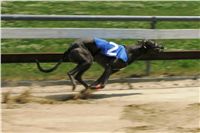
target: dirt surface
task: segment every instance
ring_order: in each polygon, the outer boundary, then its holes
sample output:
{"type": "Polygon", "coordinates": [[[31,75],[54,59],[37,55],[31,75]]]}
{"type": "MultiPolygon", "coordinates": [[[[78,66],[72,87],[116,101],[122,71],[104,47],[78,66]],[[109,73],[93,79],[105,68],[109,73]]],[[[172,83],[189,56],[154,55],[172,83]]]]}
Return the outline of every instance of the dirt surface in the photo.
{"type": "Polygon", "coordinates": [[[183,80],[179,81],[168,81],[154,82],[114,84],[107,85],[105,89],[96,92],[87,100],[71,100],[71,95],[78,92],[70,92],[71,86],[52,86],[45,87],[34,85],[30,87],[5,87],[1,89],[4,94],[9,92],[9,96],[10,98],[18,96],[26,90],[28,90],[27,97],[30,97],[23,104],[19,104],[20,99],[13,101],[7,99],[7,103],[2,103],[2,127],[3,133],[74,133],[72,132],[81,133],[130,133],[180,133],[184,132],[189,133],[195,133],[200,132],[199,122],[200,118],[200,104],[199,100],[200,88],[200,80],[183,80]]]}

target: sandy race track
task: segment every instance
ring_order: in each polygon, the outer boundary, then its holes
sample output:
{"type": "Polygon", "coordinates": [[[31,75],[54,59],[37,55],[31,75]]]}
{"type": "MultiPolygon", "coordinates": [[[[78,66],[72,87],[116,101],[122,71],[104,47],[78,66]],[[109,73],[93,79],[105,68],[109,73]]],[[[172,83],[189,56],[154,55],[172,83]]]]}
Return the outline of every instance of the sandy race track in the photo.
{"type": "Polygon", "coordinates": [[[9,92],[10,95],[6,102],[2,104],[2,127],[3,133],[81,133],[157,133],[195,133],[200,132],[199,122],[200,118],[200,104],[199,100],[200,85],[199,80],[181,80],[179,81],[172,81],[150,82],[125,84],[113,84],[107,85],[105,89],[95,92],[88,100],[71,100],[70,97],[72,93],[70,90],[70,86],[48,86],[44,87],[35,85],[31,87],[5,87],[1,89],[3,93],[9,92]],[[30,90],[23,104],[19,104],[19,100],[12,101],[12,98],[17,96],[25,90],[30,90]]]}

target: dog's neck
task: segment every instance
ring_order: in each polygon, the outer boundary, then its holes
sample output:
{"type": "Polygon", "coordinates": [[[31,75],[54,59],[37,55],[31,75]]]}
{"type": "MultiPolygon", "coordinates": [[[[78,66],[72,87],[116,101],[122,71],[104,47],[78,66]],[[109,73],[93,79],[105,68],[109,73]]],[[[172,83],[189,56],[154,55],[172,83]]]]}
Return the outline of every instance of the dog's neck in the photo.
{"type": "Polygon", "coordinates": [[[128,64],[130,64],[141,57],[146,54],[146,51],[141,47],[143,46],[128,46],[126,47],[128,54],[128,64]]]}

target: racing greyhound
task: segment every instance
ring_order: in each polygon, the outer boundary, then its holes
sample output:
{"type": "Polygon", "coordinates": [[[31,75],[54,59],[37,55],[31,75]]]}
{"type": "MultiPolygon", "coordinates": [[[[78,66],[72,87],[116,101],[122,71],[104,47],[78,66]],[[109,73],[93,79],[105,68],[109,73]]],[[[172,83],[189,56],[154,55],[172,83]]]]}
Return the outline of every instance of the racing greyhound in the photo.
{"type": "Polygon", "coordinates": [[[76,67],[71,70],[67,73],[71,81],[73,86],[72,90],[75,90],[76,86],[76,80],[86,88],[83,90],[91,89],[99,89],[104,88],[107,81],[110,75],[116,72],[125,67],[144,55],[148,54],[149,53],[157,53],[163,50],[163,46],[158,45],[156,42],[150,40],[146,40],[138,41],[137,45],[127,46],[123,45],[119,45],[113,42],[109,42],[109,41],[98,38],[94,37],[96,38],[80,39],[71,44],[71,46],[64,52],[63,57],[55,66],[49,69],[45,69],[41,67],[38,60],[36,60],[37,66],[39,70],[46,73],[51,72],[57,68],[64,61],[76,63],[77,65],[76,67]],[[91,66],[93,62],[94,61],[101,65],[104,69],[104,71],[102,75],[94,82],[90,85],[89,85],[84,81],[82,80],[82,76],[91,66]]]}

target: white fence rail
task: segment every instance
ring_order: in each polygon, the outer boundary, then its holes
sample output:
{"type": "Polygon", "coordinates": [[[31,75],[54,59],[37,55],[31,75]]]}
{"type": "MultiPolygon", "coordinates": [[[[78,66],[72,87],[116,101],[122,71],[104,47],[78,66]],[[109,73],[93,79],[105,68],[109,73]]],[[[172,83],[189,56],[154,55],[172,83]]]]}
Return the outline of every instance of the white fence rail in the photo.
{"type": "Polygon", "coordinates": [[[2,38],[8,39],[15,38],[27,39],[40,38],[80,38],[93,37],[108,38],[117,39],[115,38],[128,39],[196,39],[200,38],[200,30],[198,29],[147,29],[125,29],[105,28],[2,28],[1,32],[2,36],[2,38]]]}

